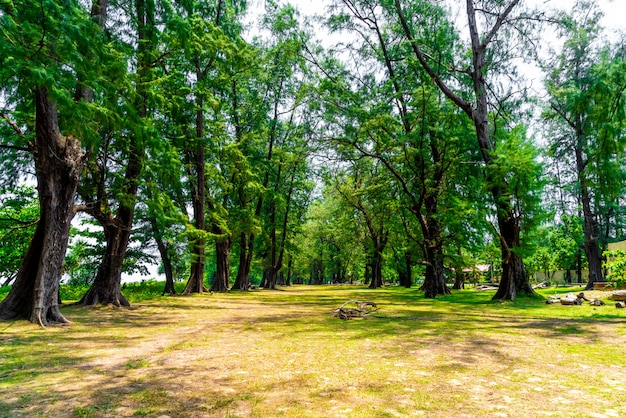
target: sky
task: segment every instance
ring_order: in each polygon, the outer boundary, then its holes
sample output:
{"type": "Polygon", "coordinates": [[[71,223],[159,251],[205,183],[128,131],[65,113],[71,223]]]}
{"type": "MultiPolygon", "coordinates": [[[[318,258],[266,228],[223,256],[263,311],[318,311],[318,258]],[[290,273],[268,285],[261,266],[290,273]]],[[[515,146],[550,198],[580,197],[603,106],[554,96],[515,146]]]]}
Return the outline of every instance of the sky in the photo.
{"type": "MultiPolygon", "coordinates": [[[[605,15],[603,22],[604,26],[610,30],[617,29],[626,30],[626,0],[599,0],[600,5],[605,15]]],[[[330,0],[290,0],[291,4],[298,8],[302,14],[309,15],[319,14],[323,15],[325,11],[325,7],[330,3],[330,0]]],[[[548,8],[563,8],[574,4],[574,0],[526,0],[526,4],[531,4],[544,5],[548,8]]],[[[462,0],[445,0],[452,4],[457,4],[462,3],[462,0]]],[[[262,5],[265,0],[255,0],[251,1],[256,5],[262,5]]]]}

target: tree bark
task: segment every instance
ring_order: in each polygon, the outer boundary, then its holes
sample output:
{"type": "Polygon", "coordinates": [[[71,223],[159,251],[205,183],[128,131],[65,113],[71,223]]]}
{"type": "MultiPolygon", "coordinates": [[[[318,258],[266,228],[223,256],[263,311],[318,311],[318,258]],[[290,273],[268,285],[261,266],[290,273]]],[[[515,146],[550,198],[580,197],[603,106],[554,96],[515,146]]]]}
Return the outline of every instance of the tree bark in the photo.
{"type": "Polygon", "coordinates": [[[384,286],[384,281],[382,275],[382,271],[383,251],[386,244],[386,240],[377,237],[374,241],[374,244],[371,250],[369,262],[368,264],[370,268],[370,281],[368,287],[373,289],[378,288],[384,286]]]}
{"type": "Polygon", "coordinates": [[[175,285],[174,281],[172,264],[168,249],[162,239],[157,239],[157,245],[163,264],[165,276],[166,277],[165,286],[161,296],[168,294],[171,296],[176,295],[175,285]]]}
{"type": "Polygon", "coordinates": [[[63,263],[69,240],[69,233],[74,213],[74,200],[84,162],[83,155],[79,141],[73,138],[63,136],[59,130],[56,104],[51,100],[45,87],[39,87],[35,93],[36,130],[35,141],[35,165],[38,184],[40,219],[28,250],[23,260],[16,279],[8,295],[0,304],[0,319],[28,319],[43,326],[55,323],[65,323],[69,322],[60,312],[58,304],[58,293],[63,263]]]}
{"type": "Polygon", "coordinates": [[[584,251],[587,257],[589,274],[588,281],[585,290],[593,290],[593,283],[603,281],[602,262],[602,258],[598,244],[599,234],[596,219],[596,215],[592,209],[591,198],[587,184],[585,169],[587,163],[584,159],[582,153],[582,147],[579,143],[575,149],[578,180],[580,191],[580,200],[582,205],[584,241],[584,251]]]}
{"type": "Polygon", "coordinates": [[[240,248],[238,269],[235,281],[231,289],[234,290],[248,290],[250,287],[250,272],[252,259],[254,235],[243,232],[240,235],[240,248]]]}
{"type": "MultiPolygon", "coordinates": [[[[118,197],[118,209],[114,218],[110,211],[102,211],[100,204],[90,212],[100,223],[103,227],[107,246],[97,274],[91,287],[78,303],[83,305],[110,304],[117,306],[131,306],[121,292],[121,275],[134,220],[135,207],[140,177],[143,170],[144,163],[145,133],[137,132],[130,135],[129,140],[128,159],[124,176],[124,181],[118,197]]],[[[154,47],[155,13],[154,2],[150,0],[137,0],[136,5],[138,48],[138,61],[141,67],[148,68],[152,65],[150,55],[154,47]]],[[[148,113],[147,84],[149,77],[147,72],[140,77],[137,87],[137,106],[140,120],[146,120],[148,113]]]]}
{"type": "Polygon", "coordinates": [[[445,295],[451,293],[445,282],[443,273],[444,269],[442,245],[440,240],[439,233],[434,230],[438,228],[437,222],[434,218],[429,221],[429,232],[434,233],[437,238],[425,238],[425,246],[426,264],[425,279],[421,288],[425,291],[425,298],[434,298],[438,295],[445,295]]]}
{"type": "Polygon", "coordinates": [[[411,255],[409,251],[405,251],[403,255],[403,259],[399,266],[398,270],[399,282],[400,285],[406,288],[410,288],[412,285],[412,259],[411,255]]]}
{"type": "Polygon", "coordinates": [[[210,290],[216,292],[224,292],[228,291],[230,282],[230,263],[229,259],[231,246],[231,240],[229,236],[225,238],[216,239],[216,272],[214,280],[210,290]]]}
{"type": "MultiPolygon", "coordinates": [[[[165,286],[161,296],[168,294],[171,296],[176,294],[174,283],[173,268],[168,245],[164,242],[162,233],[160,229],[155,214],[149,214],[148,216],[153,238],[155,241],[163,264],[165,276],[166,277],[165,286]]],[[[148,196],[151,197],[150,191],[148,189],[148,196]]]]}
{"type": "MultiPolygon", "coordinates": [[[[129,301],[121,294],[121,277],[126,250],[130,235],[130,230],[122,227],[114,221],[113,223],[104,226],[104,230],[106,241],[106,251],[104,257],[99,266],[96,277],[89,290],[78,303],[87,306],[92,306],[98,304],[130,307],[129,301]]],[[[132,217],[130,222],[132,225],[132,217]]]]}

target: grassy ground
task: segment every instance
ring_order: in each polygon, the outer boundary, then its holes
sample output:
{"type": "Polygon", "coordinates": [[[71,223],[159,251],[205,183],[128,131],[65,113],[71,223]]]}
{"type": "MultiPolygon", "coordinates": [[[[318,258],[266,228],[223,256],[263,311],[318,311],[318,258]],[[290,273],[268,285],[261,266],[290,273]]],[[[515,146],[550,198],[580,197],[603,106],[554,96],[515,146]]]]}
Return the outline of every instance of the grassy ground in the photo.
{"type": "MultiPolygon", "coordinates": [[[[133,309],[64,307],[63,312],[73,322],[72,326],[43,329],[23,321],[0,323],[0,417],[121,417],[125,416],[174,417],[388,417],[401,416],[474,417],[565,416],[626,417],[626,312],[609,304],[603,307],[546,305],[540,300],[520,299],[512,303],[491,302],[492,292],[462,291],[434,300],[425,300],[416,289],[386,288],[372,291],[362,287],[297,286],[274,291],[237,292],[189,297],[153,297],[144,283],[144,290],[126,289],[134,304],[133,309]],[[374,301],[380,308],[376,317],[346,321],[333,317],[331,311],[350,299],[374,301]]],[[[559,294],[579,289],[558,289],[559,294]]],[[[556,293],[554,289],[546,289],[543,295],[556,293]]],[[[606,299],[610,292],[596,292],[606,299]]]]}

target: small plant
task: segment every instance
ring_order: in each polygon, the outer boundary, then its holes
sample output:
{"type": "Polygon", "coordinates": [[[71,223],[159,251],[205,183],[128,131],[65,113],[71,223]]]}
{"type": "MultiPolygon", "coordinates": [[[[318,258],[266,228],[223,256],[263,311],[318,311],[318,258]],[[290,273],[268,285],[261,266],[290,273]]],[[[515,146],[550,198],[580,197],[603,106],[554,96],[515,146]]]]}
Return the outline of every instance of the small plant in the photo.
{"type": "Polygon", "coordinates": [[[606,279],[610,282],[609,286],[616,288],[620,288],[626,285],[626,252],[618,249],[619,250],[605,251],[603,254],[606,260],[604,266],[608,272],[606,279]]]}
{"type": "Polygon", "coordinates": [[[125,368],[128,370],[141,368],[150,366],[150,362],[144,359],[133,359],[126,363],[125,368]]]}
{"type": "Polygon", "coordinates": [[[87,407],[82,407],[76,408],[74,412],[76,417],[81,418],[92,418],[97,416],[96,411],[96,410],[93,406],[89,406],[87,407]]]}

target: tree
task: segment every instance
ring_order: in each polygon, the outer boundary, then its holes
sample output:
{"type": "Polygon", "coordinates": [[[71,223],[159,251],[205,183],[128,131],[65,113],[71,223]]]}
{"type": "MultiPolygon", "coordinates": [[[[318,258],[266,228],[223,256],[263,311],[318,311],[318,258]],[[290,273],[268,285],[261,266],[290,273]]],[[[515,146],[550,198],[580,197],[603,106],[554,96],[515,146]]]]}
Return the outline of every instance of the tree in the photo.
{"type": "Polygon", "coordinates": [[[16,105],[14,115],[34,115],[34,124],[29,117],[19,121],[8,116],[3,118],[14,128],[17,147],[33,154],[39,201],[40,219],[11,291],[0,305],[0,318],[25,318],[42,325],[68,322],[58,308],[58,291],[64,258],[68,243],[71,221],[74,216],[74,200],[84,162],[83,144],[94,140],[92,89],[98,85],[99,76],[96,72],[105,70],[110,63],[104,64],[100,59],[106,50],[98,23],[104,20],[106,9],[104,4],[95,2],[90,14],[77,2],[58,2],[35,3],[27,1],[20,3],[2,3],[0,18],[3,29],[0,39],[0,78],[10,82],[2,88],[10,103],[16,105]]]}
{"type": "MultiPolygon", "coordinates": [[[[441,92],[432,86],[425,72],[402,37],[392,14],[379,7],[376,0],[344,0],[336,3],[328,23],[332,30],[359,34],[358,40],[347,45],[353,52],[354,62],[347,63],[346,67],[359,75],[352,76],[351,82],[362,87],[342,93],[348,105],[337,110],[339,120],[346,128],[340,140],[343,146],[353,146],[359,155],[377,160],[389,172],[398,191],[399,208],[415,218],[415,222],[421,230],[420,238],[421,256],[426,267],[424,289],[427,297],[450,293],[444,279],[444,255],[446,245],[455,232],[449,226],[456,225],[451,219],[459,214],[455,207],[461,200],[460,191],[474,165],[477,155],[471,155],[470,126],[457,108],[449,103],[441,92]],[[346,117],[351,123],[345,124],[346,117]]],[[[429,48],[438,49],[447,61],[455,50],[456,36],[451,26],[441,19],[441,9],[419,9],[425,26],[434,28],[424,36],[429,48]]],[[[403,255],[405,268],[411,265],[407,260],[407,255],[403,255]]]]}
{"type": "MultiPolygon", "coordinates": [[[[614,208],[610,206],[622,195],[626,176],[622,162],[624,146],[624,122],[626,118],[624,95],[626,85],[624,51],[621,44],[614,47],[599,43],[600,21],[601,14],[594,2],[579,1],[571,14],[562,16],[560,35],[565,38],[562,51],[545,65],[550,69],[546,82],[546,86],[550,95],[549,107],[543,114],[549,124],[550,151],[553,157],[567,163],[575,183],[577,200],[582,212],[584,239],[584,249],[587,259],[589,271],[588,289],[593,288],[593,282],[603,281],[601,241],[606,242],[607,237],[602,238],[600,214],[605,213],[609,218],[614,208]]],[[[610,228],[606,219],[606,229],[610,228]]]]}
{"type": "MultiPolygon", "coordinates": [[[[139,184],[146,158],[145,151],[149,137],[157,134],[149,128],[150,97],[149,88],[155,77],[154,67],[158,57],[157,44],[156,8],[154,0],[135,0],[135,10],[137,45],[136,54],[137,66],[136,81],[133,97],[127,100],[122,111],[129,126],[121,127],[110,125],[102,131],[103,138],[99,151],[99,159],[86,165],[88,178],[86,184],[79,191],[86,203],[83,209],[97,220],[103,228],[106,244],[106,248],[95,279],[90,288],[78,303],[85,305],[110,304],[117,306],[131,306],[121,292],[121,277],[132,230],[139,184]],[[124,158],[121,169],[124,174],[110,175],[111,166],[116,165],[124,158]],[[121,142],[114,155],[110,139],[121,142]],[[107,190],[109,177],[117,178],[112,189],[107,190]]],[[[109,97],[113,104],[120,99],[115,97],[109,97]]]]}
{"type": "Polygon", "coordinates": [[[333,186],[355,213],[355,220],[365,256],[365,283],[369,283],[370,289],[384,286],[383,269],[383,255],[388,243],[389,233],[389,222],[391,215],[391,203],[396,196],[390,187],[389,177],[387,172],[378,161],[363,159],[351,162],[350,170],[343,174],[339,174],[333,186]]]}
{"type": "MultiPolygon", "coordinates": [[[[517,294],[535,295],[526,273],[520,251],[521,246],[522,216],[531,216],[528,212],[519,212],[520,203],[528,202],[525,198],[535,187],[527,190],[512,188],[510,182],[512,175],[497,164],[511,157],[498,158],[500,144],[506,144],[506,137],[516,137],[507,133],[507,119],[512,113],[511,103],[507,104],[504,99],[508,94],[497,95],[497,76],[499,71],[512,72],[512,35],[520,30],[522,23],[531,21],[522,13],[514,14],[521,0],[513,0],[506,2],[487,0],[466,0],[466,8],[470,42],[471,60],[467,63],[446,62],[440,50],[425,51],[421,44],[419,28],[419,10],[437,8],[432,2],[416,2],[411,5],[394,0],[394,9],[407,39],[417,59],[439,89],[471,119],[474,125],[479,148],[486,168],[485,173],[488,186],[496,210],[497,230],[502,252],[502,279],[494,299],[514,299],[517,294]],[[453,90],[458,85],[456,76],[465,77],[473,91],[453,90]],[[406,18],[413,15],[413,21],[406,18]]],[[[529,36],[529,32],[519,32],[522,45],[529,36]]]]}
{"type": "Polygon", "coordinates": [[[227,260],[231,242],[226,205],[228,198],[229,181],[222,170],[228,163],[220,161],[221,155],[216,151],[230,146],[227,118],[234,75],[251,61],[252,53],[240,37],[241,27],[237,19],[245,9],[245,2],[219,0],[182,3],[174,5],[175,17],[170,20],[166,33],[166,42],[172,52],[165,64],[169,82],[167,88],[178,100],[168,117],[171,135],[184,163],[184,171],[181,176],[186,196],[176,202],[182,205],[181,212],[187,214],[187,204],[192,208],[192,219],[186,223],[191,256],[191,271],[183,294],[200,293],[207,290],[204,285],[206,244],[210,240],[215,240],[217,263],[220,269],[218,281],[213,283],[221,290],[227,290],[230,268],[227,260]]]}

